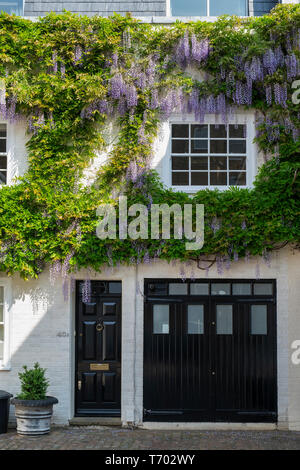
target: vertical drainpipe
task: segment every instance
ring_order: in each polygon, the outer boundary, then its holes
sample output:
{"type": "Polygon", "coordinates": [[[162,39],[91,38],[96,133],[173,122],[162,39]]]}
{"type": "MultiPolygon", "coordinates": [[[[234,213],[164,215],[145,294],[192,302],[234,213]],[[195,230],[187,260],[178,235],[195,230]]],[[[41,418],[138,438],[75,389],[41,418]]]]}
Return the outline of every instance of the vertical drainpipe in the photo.
{"type": "Polygon", "coordinates": [[[137,394],[136,385],[136,346],[137,348],[136,339],[136,333],[137,317],[138,297],[137,293],[138,273],[138,264],[136,264],[135,269],[135,289],[134,300],[135,298],[134,306],[135,306],[134,310],[133,333],[133,349],[134,347],[133,354],[133,426],[135,426],[137,421],[137,407],[136,398],[137,394]]]}

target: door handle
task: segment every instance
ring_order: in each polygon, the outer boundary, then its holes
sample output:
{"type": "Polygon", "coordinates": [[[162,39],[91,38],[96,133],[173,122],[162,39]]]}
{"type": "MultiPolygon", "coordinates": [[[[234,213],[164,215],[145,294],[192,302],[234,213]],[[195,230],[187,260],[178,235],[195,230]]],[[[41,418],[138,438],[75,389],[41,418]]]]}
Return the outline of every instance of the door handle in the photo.
{"type": "Polygon", "coordinates": [[[102,322],[100,322],[96,324],[96,329],[99,333],[100,332],[104,329],[104,326],[102,322]]]}
{"type": "Polygon", "coordinates": [[[81,389],[82,381],[80,380],[78,380],[78,385],[77,383],[78,387],[78,391],[82,390],[81,389]]]}

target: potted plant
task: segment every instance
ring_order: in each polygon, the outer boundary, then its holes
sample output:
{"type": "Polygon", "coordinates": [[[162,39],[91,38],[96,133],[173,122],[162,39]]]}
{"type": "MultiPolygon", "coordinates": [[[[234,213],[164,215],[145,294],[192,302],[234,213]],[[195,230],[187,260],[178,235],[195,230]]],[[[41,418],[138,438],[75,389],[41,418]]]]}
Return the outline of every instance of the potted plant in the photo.
{"type": "Polygon", "coordinates": [[[55,397],[47,396],[46,394],[49,383],[45,376],[46,369],[41,368],[39,363],[35,363],[33,369],[28,369],[27,366],[23,366],[24,371],[18,374],[21,382],[21,393],[10,402],[15,406],[15,412],[17,423],[17,434],[35,436],[49,433],[52,413],[54,404],[58,403],[58,401],[55,397]]]}

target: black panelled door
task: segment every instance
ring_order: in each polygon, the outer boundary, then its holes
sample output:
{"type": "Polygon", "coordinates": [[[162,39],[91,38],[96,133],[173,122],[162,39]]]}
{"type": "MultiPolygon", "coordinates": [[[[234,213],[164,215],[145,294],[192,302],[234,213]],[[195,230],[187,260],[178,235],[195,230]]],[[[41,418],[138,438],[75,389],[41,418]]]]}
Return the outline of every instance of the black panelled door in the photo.
{"type": "MultiPolygon", "coordinates": [[[[276,389],[276,324],[274,299],[266,295],[259,296],[254,294],[256,287],[249,281],[250,295],[232,295],[234,288],[228,283],[228,295],[213,295],[214,289],[209,283],[207,295],[191,295],[192,289],[188,286],[185,295],[170,295],[167,287],[163,290],[161,280],[156,294],[146,296],[144,328],[144,412],[146,420],[175,421],[235,421],[239,422],[276,421],[277,394],[276,389]]],[[[149,285],[146,281],[145,288],[149,295],[149,285]]]]}
{"type": "Polygon", "coordinates": [[[83,301],[82,294],[83,283],[77,282],[76,317],[76,381],[75,386],[76,416],[120,416],[121,346],[121,282],[109,282],[91,281],[91,295],[87,302],[83,301]]]}

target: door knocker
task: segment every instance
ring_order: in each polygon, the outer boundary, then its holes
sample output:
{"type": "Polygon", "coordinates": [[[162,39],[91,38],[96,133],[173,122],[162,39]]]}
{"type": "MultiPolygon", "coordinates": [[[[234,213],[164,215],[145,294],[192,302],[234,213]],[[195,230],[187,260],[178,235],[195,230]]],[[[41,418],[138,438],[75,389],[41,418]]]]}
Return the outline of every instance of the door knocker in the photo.
{"type": "Polygon", "coordinates": [[[96,329],[99,333],[100,332],[104,329],[104,327],[103,323],[100,322],[96,324],[96,329]]]}

